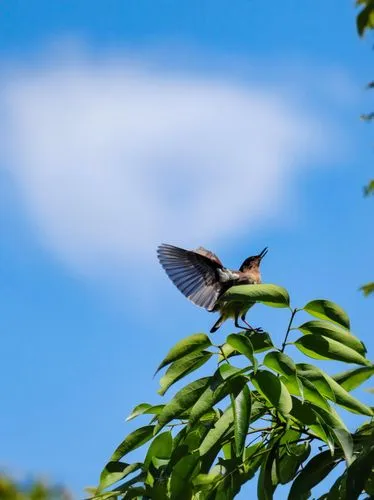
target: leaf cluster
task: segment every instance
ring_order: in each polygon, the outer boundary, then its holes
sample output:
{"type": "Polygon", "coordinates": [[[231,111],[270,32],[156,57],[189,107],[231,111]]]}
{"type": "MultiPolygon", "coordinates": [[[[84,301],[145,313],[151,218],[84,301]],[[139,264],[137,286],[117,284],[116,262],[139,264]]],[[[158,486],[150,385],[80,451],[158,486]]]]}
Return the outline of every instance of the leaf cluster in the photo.
{"type": "Polygon", "coordinates": [[[193,373],[210,360],[216,360],[212,375],[194,379],[163,404],[142,403],[134,408],[127,420],[149,415],[149,422],[130,433],[115,450],[102,472],[99,485],[91,494],[94,499],[124,499],[141,498],[159,500],[231,500],[256,474],[258,499],[271,500],[278,486],[289,484],[289,500],[308,498],[313,487],[320,483],[339,463],[345,463],[344,473],[340,476],[329,493],[321,498],[336,499],[342,498],[356,499],[364,490],[370,495],[374,487],[374,425],[370,422],[351,434],[337,411],[339,407],[359,415],[373,416],[373,409],[352,396],[350,392],[372,376],[374,365],[367,359],[365,345],[351,332],[348,315],[336,304],[326,300],[313,300],[300,309],[291,309],[288,291],[275,285],[248,285],[232,288],[222,299],[228,302],[260,302],[270,307],[284,307],[291,311],[282,346],[275,346],[269,333],[247,330],[229,334],[222,344],[217,345],[204,333],[195,334],[180,341],[170,350],[157,371],[167,368],[161,379],[159,392],[162,396],[178,381],[193,373]],[[296,363],[284,352],[291,343],[307,358],[339,361],[356,366],[332,376],[310,362],[296,363]],[[133,462],[123,458],[145,443],[147,447],[143,461],[133,462]],[[313,318],[294,326],[302,311],[313,318]]]}

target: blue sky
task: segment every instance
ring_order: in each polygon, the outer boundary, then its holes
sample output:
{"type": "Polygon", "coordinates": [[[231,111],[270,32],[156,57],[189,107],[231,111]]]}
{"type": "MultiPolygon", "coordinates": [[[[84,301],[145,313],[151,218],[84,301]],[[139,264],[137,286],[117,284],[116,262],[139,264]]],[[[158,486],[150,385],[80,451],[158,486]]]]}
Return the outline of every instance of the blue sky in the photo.
{"type": "MultiPolygon", "coordinates": [[[[371,328],[372,299],[363,300],[357,286],[373,277],[372,256],[374,242],[371,201],[362,198],[362,186],[372,174],[372,128],[358,121],[359,114],[371,109],[370,95],[362,89],[372,79],[370,41],[360,41],[356,35],[352,2],[298,2],[222,1],[54,1],[2,2],[0,21],[1,106],[0,173],[0,241],[2,361],[0,371],[3,387],[0,420],[1,466],[16,475],[40,474],[66,485],[79,495],[84,486],[95,484],[104,462],[121,439],[134,427],[123,422],[132,407],[143,401],[156,402],[157,379],[151,379],[155,368],[173,342],[189,334],[209,329],[215,318],[185,300],[163,274],[155,257],[155,246],[163,241],[191,248],[202,245],[214,250],[228,266],[237,267],[244,258],[268,246],[270,250],[263,265],[263,280],[287,287],[296,306],[318,297],[334,299],[350,313],[353,331],[374,351],[371,328]]],[[[250,313],[253,321],[272,329],[280,342],[287,320],[285,312],[258,307],[250,313]]],[[[370,396],[361,390],[356,394],[370,403],[370,396]]],[[[332,373],[341,370],[340,364],[332,364],[332,373]]],[[[230,332],[230,324],[217,337],[230,332]]]]}

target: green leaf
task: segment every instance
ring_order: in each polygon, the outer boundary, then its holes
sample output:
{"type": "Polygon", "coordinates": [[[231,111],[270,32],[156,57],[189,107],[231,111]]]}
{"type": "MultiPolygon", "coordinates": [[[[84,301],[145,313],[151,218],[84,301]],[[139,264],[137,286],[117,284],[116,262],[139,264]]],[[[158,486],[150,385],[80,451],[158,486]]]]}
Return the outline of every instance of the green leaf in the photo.
{"type": "Polygon", "coordinates": [[[294,363],[290,357],[283,353],[278,351],[272,351],[266,354],[263,363],[268,367],[281,374],[287,376],[285,377],[296,375],[296,367],[294,363]]]}
{"type": "MultiPolygon", "coordinates": [[[[270,337],[268,333],[264,332],[243,332],[245,331],[239,333],[248,337],[253,347],[254,353],[262,352],[270,349],[274,347],[270,337]]],[[[225,342],[221,347],[221,350],[223,350],[223,355],[221,351],[218,357],[218,361],[220,362],[231,357],[240,354],[235,348],[225,342]]]]}
{"type": "Polygon", "coordinates": [[[158,392],[160,395],[164,395],[168,388],[176,382],[188,374],[197,369],[207,362],[213,354],[207,351],[203,351],[201,352],[194,352],[175,362],[170,365],[165,374],[160,381],[160,388],[158,392]]]}
{"type": "Polygon", "coordinates": [[[215,424],[213,428],[209,430],[209,431],[200,445],[199,450],[200,455],[204,455],[210,451],[212,447],[216,445],[231,426],[232,426],[234,418],[232,405],[230,405],[225,411],[219,420],[215,424]]]}
{"type": "Polygon", "coordinates": [[[273,307],[289,307],[289,296],[287,290],[276,285],[268,284],[257,284],[255,285],[239,285],[229,288],[221,298],[220,301],[225,302],[232,301],[239,302],[243,304],[256,302],[260,302],[273,307]]]}
{"type": "Polygon", "coordinates": [[[267,332],[250,332],[247,334],[252,344],[255,353],[260,352],[262,352],[270,349],[274,347],[270,336],[267,332]]]}
{"type": "Polygon", "coordinates": [[[366,297],[374,293],[374,282],[370,282],[363,285],[360,288],[360,289],[363,293],[365,297],[366,297]]]}
{"type": "Polygon", "coordinates": [[[347,330],[333,323],[325,321],[314,320],[307,322],[297,328],[304,334],[322,335],[337,341],[341,343],[363,355],[366,353],[366,349],[362,342],[358,338],[354,336],[347,330]]]}
{"type": "Polygon", "coordinates": [[[310,453],[311,449],[309,441],[304,443],[288,445],[286,450],[281,454],[278,465],[278,472],[279,480],[281,484],[286,484],[294,478],[300,466],[308,457],[310,453]]]}
{"type": "Polygon", "coordinates": [[[355,368],[333,376],[332,378],[344,389],[347,391],[350,391],[360,386],[364,382],[371,377],[374,373],[374,367],[367,367],[355,368]]]}
{"type": "Polygon", "coordinates": [[[179,416],[188,409],[192,407],[205,389],[211,377],[203,377],[189,384],[176,393],[169,403],[165,405],[162,411],[158,417],[158,424],[154,430],[155,434],[161,430],[165,425],[175,418],[179,416]]]}
{"type": "Polygon", "coordinates": [[[319,299],[321,300],[313,300],[305,305],[304,310],[313,316],[324,320],[328,320],[343,326],[349,330],[350,328],[350,323],[349,318],[345,311],[339,306],[331,301],[327,300],[319,299]]]}
{"type": "Polygon", "coordinates": [[[251,397],[250,392],[247,385],[245,385],[242,390],[235,399],[233,407],[234,411],[234,430],[236,453],[237,457],[241,456],[243,452],[249,425],[251,413],[251,397]]]}
{"type": "Polygon", "coordinates": [[[245,335],[239,334],[230,334],[225,341],[240,353],[246,356],[251,362],[255,370],[257,367],[257,362],[254,356],[253,346],[250,341],[245,335]]]}
{"type": "Polygon", "coordinates": [[[333,469],[337,465],[337,460],[331,455],[330,451],[325,451],[315,456],[309,461],[301,472],[296,478],[293,483],[287,500],[299,500],[303,498],[305,494],[309,493],[311,489],[322,481],[333,469]]]}
{"type": "Polygon", "coordinates": [[[333,429],[333,432],[341,447],[345,457],[348,466],[351,464],[353,455],[353,441],[352,437],[350,433],[344,429],[339,428],[337,429],[333,429]]]}
{"type": "MultiPolygon", "coordinates": [[[[320,392],[324,396],[338,404],[349,411],[360,414],[372,416],[372,410],[367,406],[352,396],[332,378],[318,368],[308,364],[297,364],[298,372],[308,379],[320,392]]],[[[360,368],[357,370],[364,370],[367,368],[360,368]]]]}
{"type": "Polygon", "coordinates": [[[352,499],[358,498],[364,488],[366,482],[370,476],[372,472],[374,461],[374,444],[368,449],[359,454],[355,461],[351,464],[347,471],[347,477],[346,486],[347,498],[352,499]]]}
{"type": "Polygon", "coordinates": [[[111,461],[106,465],[101,474],[100,478],[100,482],[98,488],[98,492],[102,491],[113,484],[123,479],[128,475],[137,470],[141,468],[142,464],[138,463],[128,464],[116,461],[111,461]]]}
{"type": "Polygon", "coordinates": [[[130,414],[126,419],[126,421],[129,421],[140,415],[145,414],[149,414],[158,415],[161,411],[165,405],[158,405],[152,406],[151,404],[145,403],[141,403],[134,408],[130,414]]]}
{"type": "Polygon", "coordinates": [[[241,375],[237,375],[227,380],[223,379],[219,370],[217,370],[206,389],[195,403],[191,409],[189,417],[189,425],[191,426],[216,404],[229,394],[238,394],[247,382],[247,379],[241,375]]]}
{"type": "Polygon", "coordinates": [[[170,459],[171,454],[173,445],[173,439],[170,431],[167,431],[156,436],[149,447],[146,457],[144,461],[144,468],[147,470],[153,458],[164,459],[170,459]]]}
{"type": "Polygon", "coordinates": [[[294,342],[297,348],[306,355],[315,359],[326,359],[343,361],[349,363],[354,363],[362,365],[372,365],[369,361],[360,354],[348,347],[343,345],[336,341],[330,338],[322,336],[307,335],[300,338],[294,342]]]}
{"type": "Polygon", "coordinates": [[[192,335],[181,340],[170,350],[165,358],[162,362],[157,369],[155,374],[164,367],[173,362],[176,361],[193,352],[200,351],[212,345],[211,344],[210,340],[206,334],[201,333],[192,335]]]}
{"type": "Polygon", "coordinates": [[[128,435],[125,439],[117,448],[113,454],[110,460],[112,462],[120,460],[121,458],[129,452],[139,447],[148,441],[152,438],[155,425],[148,425],[137,429],[128,435]]]}
{"type": "Polygon", "coordinates": [[[367,3],[363,9],[358,13],[356,20],[357,29],[359,36],[363,36],[366,29],[372,29],[374,25],[374,6],[371,1],[367,1],[367,3]]]}
{"type": "Polygon", "coordinates": [[[275,487],[273,483],[272,474],[273,465],[275,460],[279,440],[274,440],[269,447],[269,451],[265,459],[262,464],[258,480],[257,489],[258,500],[272,500],[275,487]]]}
{"type": "Polygon", "coordinates": [[[286,415],[292,410],[292,399],[285,385],[272,373],[266,370],[258,370],[257,373],[251,376],[251,381],[259,392],[277,409],[283,414],[286,415]]]}
{"type": "Polygon", "coordinates": [[[330,405],[313,384],[313,383],[306,378],[301,376],[295,377],[288,377],[282,376],[281,380],[286,386],[290,393],[297,396],[301,395],[299,385],[302,384],[302,390],[304,398],[308,401],[328,411],[330,410],[330,405]]]}
{"type": "Polygon", "coordinates": [[[199,467],[198,468],[199,456],[198,452],[193,454],[184,456],[177,462],[172,471],[170,479],[170,500],[190,500],[192,495],[192,488],[190,478],[194,473],[198,473],[199,467]]]}

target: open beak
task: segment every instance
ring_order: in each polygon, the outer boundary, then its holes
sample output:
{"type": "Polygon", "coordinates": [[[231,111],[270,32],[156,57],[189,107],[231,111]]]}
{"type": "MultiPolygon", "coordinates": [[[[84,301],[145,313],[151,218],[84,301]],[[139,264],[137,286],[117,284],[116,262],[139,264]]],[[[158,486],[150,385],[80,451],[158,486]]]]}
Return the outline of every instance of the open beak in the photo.
{"type": "Polygon", "coordinates": [[[258,256],[260,259],[261,261],[262,259],[265,255],[266,255],[268,251],[268,247],[265,247],[258,256]]]}

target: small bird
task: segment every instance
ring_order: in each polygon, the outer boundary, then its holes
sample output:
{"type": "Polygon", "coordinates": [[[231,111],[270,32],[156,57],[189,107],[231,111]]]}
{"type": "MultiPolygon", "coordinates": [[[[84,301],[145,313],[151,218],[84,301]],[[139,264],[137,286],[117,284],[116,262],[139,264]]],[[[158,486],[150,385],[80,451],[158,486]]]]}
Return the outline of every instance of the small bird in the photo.
{"type": "Polygon", "coordinates": [[[204,308],[210,312],[220,311],[220,317],[210,330],[211,333],[217,331],[227,318],[233,317],[235,321],[235,327],[242,328],[237,321],[239,317],[251,331],[255,330],[245,321],[246,313],[253,303],[246,304],[243,309],[243,304],[238,303],[220,304],[219,299],[231,286],[245,284],[257,284],[261,283],[260,265],[263,258],[267,253],[267,246],[257,255],[249,257],[244,260],[238,271],[225,268],[219,258],[212,252],[202,247],[192,250],[187,250],[168,244],[162,244],[157,248],[158,259],[170,279],[183,294],[196,305],[204,308]]]}

